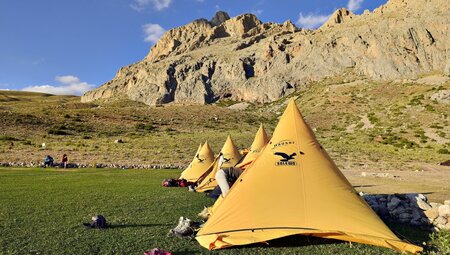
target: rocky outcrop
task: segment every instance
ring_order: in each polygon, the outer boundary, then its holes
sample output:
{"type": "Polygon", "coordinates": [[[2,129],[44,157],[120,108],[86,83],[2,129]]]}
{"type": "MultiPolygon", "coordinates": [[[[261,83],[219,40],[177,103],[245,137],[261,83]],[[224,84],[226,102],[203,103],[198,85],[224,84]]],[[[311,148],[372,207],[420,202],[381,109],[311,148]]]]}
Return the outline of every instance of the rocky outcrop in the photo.
{"type": "Polygon", "coordinates": [[[307,84],[324,78],[351,74],[357,77],[372,80],[386,80],[413,79],[424,73],[447,73],[449,68],[448,50],[450,15],[450,2],[446,0],[391,0],[386,4],[362,15],[355,15],[344,9],[337,10],[321,28],[315,31],[299,29],[289,21],[282,24],[272,23],[262,23],[255,15],[247,14],[231,18],[225,13],[219,12],[211,20],[201,19],[181,27],[170,30],[154,45],[147,56],[142,61],[120,69],[114,79],[94,90],[87,92],[82,98],[83,102],[112,97],[122,96],[151,105],[170,103],[184,103],[207,104],[222,98],[226,98],[238,101],[269,102],[289,94],[307,84]]]}
{"type": "Polygon", "coordinates": [[[337,10],[330,16],[330,17],[327,22],[326,22],[322,25],[320,29],[333,27],[334,26],[338,24],[341,24],[348,21],[349,20],[353,19],[355,16],[352,12],[344,8],[342,8],[337,10]]]}

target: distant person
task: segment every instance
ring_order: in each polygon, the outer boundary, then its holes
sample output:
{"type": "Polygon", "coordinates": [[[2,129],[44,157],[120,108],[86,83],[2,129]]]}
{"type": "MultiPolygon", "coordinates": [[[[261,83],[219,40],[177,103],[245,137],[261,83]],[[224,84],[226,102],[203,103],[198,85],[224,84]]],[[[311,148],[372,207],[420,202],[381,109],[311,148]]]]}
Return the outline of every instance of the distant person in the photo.
{"type": "Polygon", "coordinates": [[[54,163],[54,161],[53,157],[52,157],[49,155],[47,155],[44,160],[44,165],[45,169],[47,167],[53,167],[54,163]]]}
{"type": "Polygon", "coordinates": [[[227,194],[230,188],[235,182],[237,180],[244,170],[240,168],[236,167],[222,167],[223,161],[223,155],[220,155],[218,166],[220,168],[217,172],[215,176],[216,180],[221,191],[223,197],[225,197],[227,194]]]}
{"type": "Polygon", "coordinates": [[[67,154],[64,154],[62,158],[62,162],[61,160],[62,163],[61,163],[64,168],[67,168],[68,159],[67,154]]]}

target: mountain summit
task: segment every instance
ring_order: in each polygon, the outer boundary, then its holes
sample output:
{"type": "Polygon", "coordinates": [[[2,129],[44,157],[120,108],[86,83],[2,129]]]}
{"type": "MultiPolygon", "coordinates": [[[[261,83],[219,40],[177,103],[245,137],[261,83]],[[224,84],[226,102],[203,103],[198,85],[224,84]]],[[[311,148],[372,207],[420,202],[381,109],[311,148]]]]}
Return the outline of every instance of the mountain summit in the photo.
{"type": "Polygon", "coordinates": [[[404,78],[415,78],[423,73],[438,72],[450,75],[449,38],[450,4],[449,0],[392,0],[371,12],[367,11],[360,15],[356,15],[345,9],[338,9],[321,28],[316,30],[299,29],[289,20],[282,24],[274,23],[263,23],[254,14],[246,14],[230,18],[226,12],[219,12],[210,20],[200,19],[186,25],[167,31],[151,49],[148,55],[140,62],[121,68],[113,79],[100,87],[86,93],[82,98],[83,103],[98,99],[122,96],[150,105],[170,103],[183,103],[206,104],[225,98],[239,101],[268,102],[278,99],[293,92],[306,84],[326,78],[351,74],[362,79],[379,80],[394,80],[404,78]]]}

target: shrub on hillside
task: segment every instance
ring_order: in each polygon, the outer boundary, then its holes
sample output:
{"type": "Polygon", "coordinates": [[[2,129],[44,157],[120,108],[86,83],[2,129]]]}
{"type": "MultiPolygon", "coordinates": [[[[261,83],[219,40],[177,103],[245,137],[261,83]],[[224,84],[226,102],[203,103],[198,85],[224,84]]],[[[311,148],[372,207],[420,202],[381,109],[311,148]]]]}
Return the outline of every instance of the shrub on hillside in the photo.
{"type": "Polygon", "coordinates": [[[442,148],[437,151],[439,154],[450,154],[450,151],[449,150],[445,148],[442,148]]]}

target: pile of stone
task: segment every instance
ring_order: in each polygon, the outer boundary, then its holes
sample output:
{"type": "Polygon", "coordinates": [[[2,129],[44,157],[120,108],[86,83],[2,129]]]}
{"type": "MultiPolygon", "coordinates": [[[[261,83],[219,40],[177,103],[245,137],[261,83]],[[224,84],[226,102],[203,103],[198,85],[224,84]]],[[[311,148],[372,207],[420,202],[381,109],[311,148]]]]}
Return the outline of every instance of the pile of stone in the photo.
{"type": "Polygon", "coordinates": [[[360,193],[365,200],[380,217],[385,220],[397,222],[414,226],[418,226],[426,228],[433,228],[437,230],[445,229],[450,230],[450,200],[446,200],[443,204],[430,202],[429,204],[427,198],[424,194],[413,193],[407,194],[388,194],[390,195],[383,194],[371,195],[360,193]]]}
{"type": "Polygon", "coordinates": [[[112,164],[95,164],[95,168],[109,168],[128,169],[183,169],[186,167],[181,165],[167,164],[160,164],[156,165],[154,164],[148,165],[144,165],[134,164],[130,165],[112,164]]]}
{"type": "MultiPolygon", "coordinates": [[[[128,169],[183,169],[187,167],[185,165],[167,164],[150,164],[146,165],[140,164],[87,164],[71,163],[67,165],[67,168],[88,168],[92,167],[97,168],[105,168],[128,169]]],[[[44,164],[40,162],[0,162],[0,167],[44,167],[44,164]]],[[[57,164],[55,167],[59,167],[57,164]]]]}

